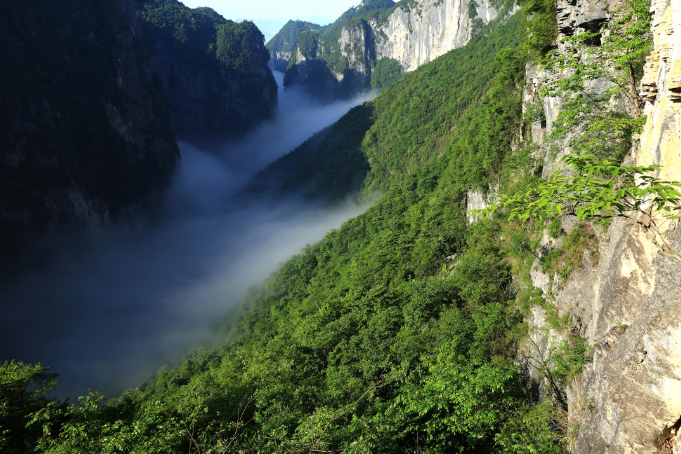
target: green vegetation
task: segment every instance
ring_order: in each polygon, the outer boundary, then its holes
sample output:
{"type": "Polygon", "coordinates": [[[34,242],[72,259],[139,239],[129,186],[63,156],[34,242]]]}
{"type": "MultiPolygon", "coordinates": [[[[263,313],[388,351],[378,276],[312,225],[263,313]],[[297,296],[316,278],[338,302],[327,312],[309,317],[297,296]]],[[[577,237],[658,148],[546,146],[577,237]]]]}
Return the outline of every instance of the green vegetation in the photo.
{"type": "Polygon", "coordinates": [[[604,24],[601,30],[591,31],[565,38],[564,43],[573,50],[561,55],[549,55],[545,67],[553,71],[559,71],[569,75],[545,85],[542,89],[542,96],[559,96],[563,98],[561,109],[549,138],[550,151],[555,155],[559,149],[569,146],[574,154],[589,154],[601,159],[610,158],[621,161],[631,147],[633,134],[640,132],[646,118],[642,116],[643,98],[638,91],[646,56],[652,48],[650,28],[651,15],[648,0],[632,0],[615,12],[613,22],[604,24]]]}
{"type": "Polygon", "coordinates": [[[271,53],[275,52],[279,55],[292,53],[297,45],[297,35],[300,30],[320,31],[322,27],[313,23],[296,20],[298,21],[289,20],[275,36],[267,42],[266,47],[271,53]]]}
{"type": "MultiPolygon", "coordinates": [[[[375,149],[381,149],[394,140],[422,144],[437,143],[437,133],[425,127],[453,112],[457,115],[443,127],[439,151],[393,180],[380,173],[372,180],[384,190],[386,195],[364,214],[350,221],[287,262],[259,288],[254,288],[237,312],[224,320],[224,341],[219,347],[194,351],[181,368],[159,371],[156,379],[103,406],[95,393],[84,400],[82,407],[63,410],[49,407],[34,415],[33,424],[46,428],[40,447],[46,452],[209,452],[308,452],[312,450],[348,450],[354,452],[516,452],[506,444],[520,423],[531,426],[531,446],[540,452],[560,452],[559,435],[551,424],[533,421],[537,413],[525,394],[523,378],[514,358],[526,331],[522,313],[516,309],[511,277],[514,265],[524,259],[504,240],[506,231],[524,229],[520,224],[487,219],[467,227],[464,207],[467,188],[491,180],[495,173],[507,174],[525,158],[511,152],[510,144],[518,132],[521,116],[519,100],[524,58],[505,46],[512,46],[522,18],[516,17],[471,44],[402,78],[374,101],[358,107],[297,152],[302,153],[316,141],[333,140],[333,131],[349,131],[343,140],[361,149],[369,125],[407,121],[429,134],[422,140],[391,134],[377,136],[375,149]],[[478,78],[468,78],[468,84],[451,82],[472,65],[476,65],[478,78]],[[436,113],[429,113],[425,100],[438,100],[436,113]],[[395,101],[402,109],[394,118],[389,106],[395,101]]],[[[401,154],[396,147],[376,160],[401,154]]]]}
{"type": "MultiPolygon", "coordinates": [[[[376,80],[370,75],[373,68],[377,63],[372,41],[367,39],[358,39],[341,49],[340,40],[343,29],[350,30],[357,35],[367,37],[372,33],[369,21],[376,21],[380,26],[397,7],[409,9],[408,2],[404,1],[396,3],[391,0],[367,0],[359,8],[351,8],[344,13],[332,24],[319,28],[305,27],[309,34],[302,35],[309,39],[309,35],[315,38],[315,51],[314,56],[305,51],[301,52],[308,58],[314,60],[314,73],[304,82],[311,93],[323,97],[322,91],[329,91],[326,86],[336,84],[334,73],[345,75],[333,96],[344,98],[351,96],[359,90],[371,87],[385,87],[396,80],[397,67],[385,62],[381,63],[382,67],[376,80]],[[368,77],[359,77],[352,71],[361,66],[368,66],[365,70],[368,77]],[[350,61],[356,62],[353,66],[350,61]]],[[[286,73],[285,86],[299,82],[295,74],[295,49],[293,49],[286,73]]],[[[277,42],[288,42],[283,35],[292,33],[293,23],[277,42]]],[[[296,40],[299,49],[307,50],[309,46],[301,46],[299,30],[296,40]]],[[[280,44],[273,44],[269,49],[277,49],[280,44]]],[[[281,44],[282,49],[288,49],[288,44],[281,44]]]]}
{"type": "MultiPolygon", "coordinates": [[[[203,102],[202,111],[207,131],[214,134],[242,134],[258,122],[272,117],[276,103],[276,82],[269,72],[263,77],[260,73],[269,59],[269,52],[264,46],[264,36],[252,22],[246,21],[236,23],[225,19],[210,8],[191,9],[176,0],[146,0],[143,15],[145,41],[152,57],[173,59],[167,66],[189,71],[199,82],[201,76],[216,86],[217,93],[229,93],[240,107],[225,107],[229,100],[211,96],[203,102]],[[233,93],[237,86],[240,92],[233,93]],[[243,105],[247,106],[245,115],[243,105]]],[[[169,95],[172,102],[179,104],[188,95],[177,91],[177,75],[172,71],[166,75],[169,95]]],[[[176,119],[178,133],[182,133],[181,122],[176,119]]],[[[160,72],[168,72],[168,68],[160,68],[160,72]]]]}
{"type": "Polygon", "coordinates": [[[372,89],[381,91],[387,88],[391,85],[400,80],[403,75],[403,69],[400,64],[396,60],[384,57],[374,63],[371,74],[371,85],[372,89]]]}
{"type": "Polygon", "coordinates": [[[584,252],[588,251],[592,252],[592,265],[596,266],[598,262],[599,254],[597,250],[598,242],[592,227],[588,224],[584,224],[574,229],[566,236],[563,244],[561,247],[553,249],[540,259],[543,271],[551,275],[558,274],[563,281],[567,280],[572,272],[582,267],[584,252]]]}
{"type": "Polygon", "coordinates": [[[509,220],[517,218],[524,222],[532,218],[542,220],[568,214],[596,224],[608,224],[614,217],[622,217],[631,220],[652,234],[652,240],[663,253],[679,257],[662,231],[664,223],[679,218],[681,209],[681,183],[664,181],[650,175],[660,170],[660,166],[625,166],[608,159],[601,161],[589,155],[579,157],[568,154],[563,160],[571,167],[556,171],[546,180],[538,180],[522,190],[502,196],[482,212],[486,215],[501,210],[508,214],[509,220]]]}
{"type": "MultiPolygon", "coordinates": [[[[42,435],[41,427],[34,425],[28,425],[32,414],[49,406],[55,405],[54,400],[46,396],[57,388],[56,375],[40,365],[29,365],[19,362],[0,363],[0,451],[7,454],[23,454],[27,452],[34,452],[35,447],[42,435]]],[[[65,405],[59,405],[55,408],[63,409],[65,405]]]]}
{"type": "Polygon", "coordinates": [[[312,197],[322,197],[330,201],[341,200],[354,190],[366,195],[374,191],[385,191],[452,147],[459,167],[457,178],[462,187],[468,185],[485,189],[501,168],[501,160],[511,143],[514,128],[519,128],[520,99],[505,84],[493,86],[492,82],[497,74],[512,85],[520,82],[524,68],[522,58],[508,48],[519,45],[520,16],[516,16],[503,24],[493,23],[489,35],[475,38],[466,46],[452,51],[406,75],[373,101],[352,109],[339,122],[315,135],[291,153],[283,157],[263,171],[255,180],[268,187],[275,181],[281,181],[284,192],[301,191],[312,197]],[[465,115],[468,109],[482,101],[482,105],[473,114],[465,115]]]}
{"type": "MultiPolygon", "coordinates": [[[[523,29],[539,30],[546,4],[525,6],[525,13],[492,23],[467,44],[402,77],[371,102],[360,105],[259,175],[260,182],[280,181],[284,192],[301,192],[335,201],[359,190],[361,198],[380,191],[383,197],[363,214],[347,222],[279,267],[259,288],[252,288],[240,307],[223,319],[220,344],[191,351],[181,368],[159,370],[155,379],[105,404],[97,392],[83,398],[80,408],[51,403],[40,387],[15,413],[43,431],[29,442],[45,453],[113,453],[339,452],[370,453],[420,452],[561,454],[572,449],[577,426],[567,418],[565,390],[589,361],[589,345],[576,328],[580,321],[570,313],[559,313],[551,297],[529,284],[529,275],[544,228],[562,240],[563,247],[539,259],[545,269],[567,278],[597,239],[588,223],[563,236],[556,217],[569,212],[588,222],[648,209],[640,200],[675,217],[681,195],[677,183],[662,182],[647,174],[658,167],[628,167],[587,155],[566,157],[573,172],[540,179],[532,155],[538,150],[520,139],[526,124],[520,104],[526,63],[545,49],[536,41],[522,42],[523,29]],[[562,341],[545,350],[534,344],[524,319],[535,306],[546,310],[548,327],[562,335],[562,341]],[[471,187],[485,193],[498,186],[500,197],[485,213],[498,213],[469,224],[466,214],[466,197],[471,187]],[[522,354],[541,376],[537,384],[519,367],[518,356],[522,354]],[[541,384],[546,390],[543,400],[534,390],[541,384]]],[[[307,52],[318,52],[321,38],[305,30],[297,38],[307,52]]],[[[15,376],[11,364],[0,368],[5,375],[15,376]]]]}

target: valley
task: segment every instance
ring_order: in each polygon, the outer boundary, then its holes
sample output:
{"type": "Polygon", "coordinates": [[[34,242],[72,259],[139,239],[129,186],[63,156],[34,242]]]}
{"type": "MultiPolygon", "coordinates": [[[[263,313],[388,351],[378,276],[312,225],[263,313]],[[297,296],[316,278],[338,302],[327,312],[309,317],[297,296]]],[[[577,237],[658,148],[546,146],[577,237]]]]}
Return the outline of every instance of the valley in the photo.
{"type": "Polygon", "coordinates": [[[0,451],[12,453],[403,453],[608,453],[673,454],[681,450],[681,360],[679,219],[681,215],[679,100],[681,10],[676,0],[553,1],[363,0],[326,26],[293,18],[268,42],[251,21],[234,22],[205,7],[191,9],[174,0],[109,3],[107,9],[81,0],[52,14],[83,13],[54,26],[54,42],[42,45],[35,24],[46,24],[37,10],[4,8],[4,36],[22,49],[39,49],[27,67],[20,52],[6,52],[13,69],[42,84],[37,92],[0,71],[13,90],[3,97],[0,112],[8,120],[1,150],[0,216],[6,264],[0,294],[3,310],[0,374],[0,451]],[[71,97],[89,103],[86,129],[111,137],[101,156],[126,158],[92,167],[84,156],[100,157],[93,134],[73,135],[74,113],[59,103],[71,97]],[[69,84],[73,62],[86,63],[100,49],[88,91],[69,84]],[[45,168],[64,176],[39,185],[45,168]],[[160,149],[174,153],[171,161],[158,160],[160,149]],[[101,36],[91,30],[98,21],[107,26],[101,36]],[[62,74],[63,88],[44,74],[62,74]],[[123,64],[120,55],[133,56],[137,65],[123,64]],[[108,181],[107,193],[91,182],[108,181]],[[46,60],[47,51],[67,58],[46,60]],[[100,179],[107,167],[116,178],[100,179]],[[140,167],[155,179],[140,178],[140,167]]]}

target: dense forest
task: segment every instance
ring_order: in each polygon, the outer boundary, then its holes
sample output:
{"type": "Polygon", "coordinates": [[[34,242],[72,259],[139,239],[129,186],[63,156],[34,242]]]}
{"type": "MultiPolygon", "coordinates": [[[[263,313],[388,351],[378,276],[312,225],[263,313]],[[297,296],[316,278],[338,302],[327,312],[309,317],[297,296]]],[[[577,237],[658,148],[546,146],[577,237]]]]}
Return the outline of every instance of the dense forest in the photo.
{"type": "MultiPolygon", "coordinates": [[[[544,231],[563,245],[540,259],[543,266],[565,277],[580,266],[577,260],[593,244],[594,228],[582,223],[567,236],[561,229],[560,218],[541,208],[549,203],[551,187],[541,178],[543,156],[528,138],[531,124],[542,120],[536,109],[522,112],[522,93],[527,65],[550,64],[556,28],[553,0],[526,0],[518,12],[484,26],[467,44],[398,79],[374,100],[358,107],[259,174],[250,189],[322,197],[329,204],[353,195],[362,200],[380,194],[372,207],[281,265],[260,287],[252,289],[236,311],[225,315],[218,344],[188,353],[182,367],[159,370],[155,379],[106,402],[94,391],[76,407],[50,399],[56,377],[47,367],[9,362],[0,367],[0,446],[5,453],[395,452],[452,453],[569,453],[575,437],[563,391],[589,360],[586,342],[529,281],[534,255],[544,231]],[[547,324],[567,335],[545,362],[523,348],[533,307],[547,311],[547,324]],[[465,207],[471,188],[483,193],[498,190],[502,201],[496,214],[470,222],[465,207]],[[523,199],[534,200],[532,213],[524,213],[523,199]],[[528,362],[540,365],[529,375],[528,362]]],[[[573,160],[577,172],[620,172],[621,143],[629,143],[642,118],[620,110],[606,120],[597,116],[573,122],[572,110],[559,118],[553,141],[570,140],[576,154],[599,146],[596,141],[616,139],[603,165],[593,170],[593,158],[573,160]]],[[[649,45],[647,2],[635,0],[631,16],[638,32],[630,32],[617,46],[593,53],[607,60],[626,54],[631,74],[640,74],[649,45]],[[633,48],[624,48],[633,33],[643,38],[633,48]]],[[[584,81],[604,66],[561,59],[576,68],[569,81],[583,91],[584,81]]],[[[593,34],[574,40],[576,46],[592,46],[593,34]]],[[[383,14],[380,7],[365,14],[383,14]]]]}
{"type": "MultiPolygon", "coordinates": [[[[518,18],[514,18],[501,28],[492,27],[492,32],[475,38],[465,47],[454,50],[413,72],[373,101],[354,108],[337,123],[314,135],[298,148],[271,165],[256,176],[251,186],[254,190],[275,186],[277,191],[302,192],[309,197],[324,197],[331,201],[340,200],[353,191],[371,192],[384,191],[445,151],[460,125],[469,128],[470,117],[462,118],[464,112],[479,101],[490,88],[495,74],[500,70],[497,66],[498,53],[504,49],[520,45],[518,18]]],[[[466,154],[456,158],[471,180],[462,181],[462,185],[485,186],[487,176],[495,174],[499,169],[499,162],[513,135],[503,134],[495,137],[500,143],[491,150],[487,145],[496,134],[491,134],[484,144],[476,143],[476,135],[467,136],[466,154]],[[488,155],[484,160],[480,154],[488,155]]],[[[514,121],[506,111],[509,107],[497,106],[499,117],[495,121],[500,125],[514,121]]],[[[484,104],[495,102],[511,102],[497,99],[489,97],[484,104]]],[[[498,55],[513,55],[506,52],[498,55]]]]}

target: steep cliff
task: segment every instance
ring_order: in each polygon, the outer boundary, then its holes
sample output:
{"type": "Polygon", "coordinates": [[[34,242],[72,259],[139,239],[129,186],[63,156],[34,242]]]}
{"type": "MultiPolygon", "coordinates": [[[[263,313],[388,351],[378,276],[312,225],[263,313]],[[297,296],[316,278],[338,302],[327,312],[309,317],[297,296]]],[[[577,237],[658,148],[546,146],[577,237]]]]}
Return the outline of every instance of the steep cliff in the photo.
{"type": "Polygon", "coordinates": [[[186,139],[220,135],[242,135],[259,122],[272,117],[277,105],[277,85],[268,67],[269,54],[264,45],[264,35],[250,22],[236,23],[226,20],[210,8],[189,9],[177,0],[154,0],[145,2],[144,23],[144,32],[153,70],[160,75],[172,104],[173,124],[179,136],[186,139]]]}
{"type": "MultiPolygon", "coordinates": [[[[317,36],[318,48],[313,58],[303,52],[291,52],[287,72],[287,86],[296,84],[305,87],[314,94],[326,99],[348,96],[371,85],[372,73],[377,63],[383,59],[394,61],[405,71],[411,71],[443,54],[468,42],[475,32],[497,16],[498,1],[488,0],[480,2],[457,0],[404,0],[398,3],[390,1],[368,0],[349,10],[334,23],[313,33],[317,36]],[[319,68],[311,70],[314,60],[322,63],[315,63],[319,68]],[[321,87],[327,90],[320,94],[321,87]]],[[[273,44],[271,50],[279,55],[290,55],[281,47],[273,44]]]]}
{"type": "Polygon", "coordinates": [[[376,45],[376,54],[378,58],[387,57],[398,61],[406,71],[412,71],[422,64],[432,60],[454,48],[461,47],[469,41],[476,28],[482,24],[486,24],[497,16],[499,3],[492,0],[484,0],[480,2],[473,2],[461,0],[422,0],[412,2],[410,8],[398,7],[390,14],[385,22],[375,25],[376,45]]]}
{"type": "MultiPolygon", "coordinates": [[[[677,315],[681,307],[681,261],[655,247],[651,234],[636,224],[617,219],[606,229],[596,229],[597,240],[591,254],[584,254],[581,265],[565,280],[552,273],[544,273],[540,259],[535,261],[532,273],[533,284],[555,303],[559,316],[570,316],[575,322],[573,327],[591,346],[590,361],[566,390],[571,425],[575,426],[574,453],[681,453],[681,436],[677,433],[681,423],[681,328],[677,315]]],[[[668,0],[652,0],[651,5],[654,49],[648,57],[639,89],[645,100],[643,113],[647,118],[641,133],[634,137],[624,162],[636,165],[663,165],[657,174],[662,180],[681,180],[681,10],[681,3],[668,0]]],[[[559,38],[600,29],[601,25],[617,19],[617,9],[623,2],[559,2],[557,3],[559,38]]],[[[544,113],[543,121],[536,121],[531,132],[534,140],[540,143],[552,133],[553,125],[566,100],[556,97],[536,98],[540,88],[551,81],[565,78],[566,74],[529,70],[525,100],[525,109],[539,101],[544,113]]],[[[531,322],[534,330],[532,337],[545,355],[566,336],[548,327],[546,310],[535,308],[531,322]]],[[[680,243],[677,221],[664,224],[664,236],[678,248],[680,243]]],[[[543,255],[559,248],[563,240],[550,240],[545,234],[539,252],[543,255]]],[[[547,154],[544,159],[544,175],[560,166],[556,157],[547,154]]],[[[564,231],[571,232],[576,226],[575,218],[565,217],[562,221],[564,231]]],[[[608,88],[608,83],[597,79],[592,86],[602,85],[601,92],[608,88]]],[[[565,54],[569,49],[559,46],[559,52],[565,54]]]]}
{"type": "Polygon", "coordinates": [[[297,43],[297,34],[299,30],[305,30],[318,31],[324,28],[314,23],[297,20],[289,20],[274,37],[267,42],[266,47],[270,52],[271,56],[269,63],[270,69],[278,71],[285,72],[297,43]]]}
{"type": "Polygon", "coordinates": [[[0,50],[0,78],[3,88],[0,98],[0,255],[5,257],[16,252],[27,235],[48,229],[85,228],[108,223],[133,209],[150,203],[169,182],[178,156],[169,110],[161,80],[153,75],[141,36],[140,2],[130,0],[110,0],[104,1],[71,0],[64,2],[41,1],[28,4],[5,2],[0,7],[0,34],[4,43],[0,50]]]}

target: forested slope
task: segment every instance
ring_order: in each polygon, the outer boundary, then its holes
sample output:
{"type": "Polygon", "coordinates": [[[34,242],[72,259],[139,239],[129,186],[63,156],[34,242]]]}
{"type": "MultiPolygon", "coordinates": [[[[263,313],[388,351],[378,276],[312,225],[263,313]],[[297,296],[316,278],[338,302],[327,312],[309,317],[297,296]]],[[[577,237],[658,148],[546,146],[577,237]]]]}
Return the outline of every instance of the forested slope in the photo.
{"type": "Polygon", "coordinates": [[[681,210],[681,185],[679,175],[675,104],[680,102],[677,74],[679,21],[670,3],[630,0],[624,6],[597,2],[568,6],[548,0],[528,0],[514,17],[492,23],[467,45],[403,78],[372,102],[360,106],[259,176],[260,183],[281,177],[277,190],[319,193],[333,202],[358,189],[363,196],[379,190],[383,196],[365,213],[350,220],[285,263],[221,322],[221,339],[188,354],[181,368],[161,368],[154,379],[105,404],[97,393],[91,393],[78,408],[49,401],[55,377],[39,365],[3,364],[0,373],[2,447],[26,446],[50,453],[179,452],[534,453],[653,452],[671,452],[681,441],[678,399],[678,317],[681,268],[675,247],[681,210]],[[468,209],[476,190],[487,217],[468,209]],[[674,62],[669,68],[659,64],[658,57],[674,62]],[[594,14],[603,28],[592,31],[594,14]]]}
{"type": "MultiPolygon", "coordinates": [[[[376,135],[375,157],[400,172],[399,177],[377,171],[370,181],[386,193],[372,208],[292,258],[246,299],[237,312],[223,320],[223,340],[218,347],[194,351],[181,368],[159,371],[157,378],[102,407],[96,394],[91,395],[82,409],[48,409],[35,420],[54,431],[40,443],[49,452],[111,452],[121,449],[137,452],[236,452],[291,452],[348,449],[353,452],[521,452],[513,446],[537,446],[545,452],[561,452],[560,433],[553,430],[551,406],[533,405],[535,396],[515,358],[525,331],[522,311],[518,310],[511,274],[527,268],[534,256],[498,238],[513,236],[521,229],[516,224],[487,221],[467,227],[464,196],[471,185],[484,185],[493,174],[504,175],[519,167],[526,171],[531,168],[522,151],[512,154],[510,145],[518,133],[521,117],[519,97],[526,55],[515,44],[521,17],[515,17],[464,49],[444,58],[447,71],[437,62],[399,83],[372,103],[357,108],[329,130],[351,130],[353,121],[420,125],[421,137],[398,138],[382,129],[376,135]],[[461,73],[477,59],[479,76],[467,85],[451,84],[447,72],[461,73]],[[418,143],[426,150],[407,165],[397,164],[397,156],[418,143]],[[428,111],[419,98],[426,100],[448,99],[424,121],[420,118],[428,111]],[[388,148],[389,141],[398,139],[405,149],[388,148]],[[56,431],[59,421],[67,421],[68,430],[56,431]],[[400,115],[390,116],[393,97],[400,115]],[[438,119],[447,123],[442,129],[435,128],[438,119]],[[438,139],[435,131],[449,131],[438,139]]],[[[340,186],[333,193],[341,194],[353,185],[340,186]]],[[[360,140],[369,128],[353,132],[360,140]]]]}
{"type": "MultiPolygon", "coordinates": [[[[472,117],[464,115],[470,107],[481,103],[499,69],[500,61],[518,59],[509,51],[499,54],[502,49],[519,46],[521,18],[517,15],[500,26],[495,23],[464,47],[452,51],[410,73],[375,99],[353,109],[336,123],[313,136],[299,147],[270,165],[256,176],[251,190],[266,188],[286,192],[300,192],[311,198],[322,197],[329,201],[340,200],[353,191],[360,191],[365,195],[373,191],[384,191],[447,150],[455,136],[466,142],[463,151],[456,157],[462,170],[461,176],[475,187],[484,187],[488,176],[497,173],[504,150],[510,146],[512,136],[508,134],[489,134],[481,144],[475,134],[468,135],[455,132],[458,128],[471,129],[472,117]]],[[[509,127],[515,120],[508,113],[520,107],[520,99],[506,99],[496,92],[484,100],[485,106],[497,114],[486,120],[496,124],[484,124],[486,128],[509,127]]]]}
{"type": "Polygon", "coordinates": [[[190,9],[177,0],[148,0],[142,17],[144,21],[144,37],[154,71],[158,73],[166,88],[173,110],[173,124],[180,137],[199,139],[209,136],[236,136],[243,135],[260,122],[272,118],[277,108],[277,85],[268,67],[270,55],[265,47],[263,35],[251,21],[237,23],[225,19],[210,8],[190,9]]]}
{"type": "Polygon", "coordinates": [[[270,67],[273,69],[281,72],[285,72],[288,65],[288,62],[297,45],[297,34],[299,30],[305,30],[318,31],[323,28],[316,24],[309,22],[297,20],[296,21],[290,20],[280,29],[274,37],[267,42],[266,47],[271,52],[270,67]]]}

